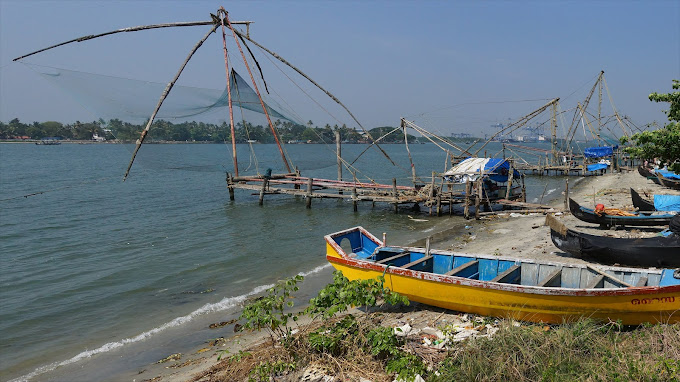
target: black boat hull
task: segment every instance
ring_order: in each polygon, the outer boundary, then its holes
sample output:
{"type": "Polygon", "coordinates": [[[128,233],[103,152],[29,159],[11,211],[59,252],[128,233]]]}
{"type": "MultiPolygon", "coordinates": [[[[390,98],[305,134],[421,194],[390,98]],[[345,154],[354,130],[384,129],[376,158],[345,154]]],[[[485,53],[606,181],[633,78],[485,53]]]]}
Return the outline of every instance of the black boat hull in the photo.
{"type": "Polygon", "coordinates": [[[638,166],[638,173],[642,176],[652,181],[657,184],[661,184],[655,173],[651,172],[649,169],[643,166],[638,166]]]}
{"type": "Polygon", "coordinates": [[[667,178],[660,174],[656,174],[657,178],[660,184],[668,188],[674,189],[676,190],[680,190],[680,180],[676,180],[667,178]]]}
{"type": "Polygon", "coordinates": [[[607,227],[616,226],[667,226],[674,215],[670,214],[654,215],[645,216],[641,215],[637,216],[620,216],[604,215],[600,216],[594,213],[593,210],[581,207],[578,203],[571,199],[569,199],[569,207],[572,215],[582,221],[607,227]]]}
{"type": "Polygon", "coordinates": [[[644,198],[637,192],[632,188],[630,188],[631,197],[632,201],[634,207],[638,208],[639,211],[656,211],[654,203],[644,198]]]}
{"type": "Polygon", "coordinates": [[[551,228],[551,239],[556,247],[574,256],[588,260],[594,260],[600,263],[647,267],[680,267],[680,235],[672,234],[667,237],[657,237],[636,239],[632,238],[615,238],[592,235],[569,230],[563,235],[551,228]]]}

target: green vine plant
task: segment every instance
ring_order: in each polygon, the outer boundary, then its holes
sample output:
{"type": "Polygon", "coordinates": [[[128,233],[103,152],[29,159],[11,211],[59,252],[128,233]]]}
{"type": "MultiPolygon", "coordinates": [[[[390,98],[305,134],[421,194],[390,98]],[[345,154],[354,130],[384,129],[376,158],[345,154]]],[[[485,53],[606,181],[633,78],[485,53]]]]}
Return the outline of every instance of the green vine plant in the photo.
{"type": "Polygon", "coordinates": [[[264,329],[268,331],[273,343],[278,343],[282,339],[291,335],[291,329],[288,325],[289,320],[298,321],[298,315],[285,310],[294,306],[291,294],[299,290],[297,284],[303,281],[304,277],[299,274],[291,278],[277,282],[275,286],[267,290],[267,295],[256,298],[245,305],[239,320],[243,320],[243,329],[260,331],[264,329]]]}
{"type": "Polygon", "coordinates": [[[332,318],[335,314],[347,311],[351,307],[363,307],[366,314],[370,308],[383,303],[394,305],[400,304],[407,305],[410,303],[406,297],[397,293],[393,292],[384,286],[385,281],[384,276],[380,276],[376,279],[362,280],[353,280],[351,281],[344,276],[341,271],[334,271],[333,282],[321,290],[315,298],[311,299],[309,307],[305,310],[305,314],[309,314],[313,318],[319,317],[324,319],[332,318]]]}

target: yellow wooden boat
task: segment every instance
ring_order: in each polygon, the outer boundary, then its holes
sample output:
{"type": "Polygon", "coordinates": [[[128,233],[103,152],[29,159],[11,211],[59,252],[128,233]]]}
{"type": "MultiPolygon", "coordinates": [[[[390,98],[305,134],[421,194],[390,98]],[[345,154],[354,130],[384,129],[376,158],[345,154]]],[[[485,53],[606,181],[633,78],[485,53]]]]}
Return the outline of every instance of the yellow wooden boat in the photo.
{"type": "Polygon", "coordinates": [[[384,274],[386,287],[407,297],[413,301],[457,311],[534,322],[561,323],[587,317],[600,321],[619,321],[627,326],[645,323],[680,323],[680,269],[647,269],[546,262],[492,255],[475,255],[421,248],[388,246],[360,226],[350,229],[326,235],[328,261],[349,279],[374,279],[384,274]]]}

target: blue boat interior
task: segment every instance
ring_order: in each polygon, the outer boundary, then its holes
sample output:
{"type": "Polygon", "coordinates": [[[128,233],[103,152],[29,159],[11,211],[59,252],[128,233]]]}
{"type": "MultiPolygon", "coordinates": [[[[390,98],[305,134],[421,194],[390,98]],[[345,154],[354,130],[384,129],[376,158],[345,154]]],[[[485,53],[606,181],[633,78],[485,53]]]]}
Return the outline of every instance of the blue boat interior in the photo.
{"type": "Polygon", "coordinates": [[[428,255],[424,248],[409,248],[380,246],[360,230],[354,229],[332,237],[350,257],[370,261],[388,267],[395,267],[441,275],[453,276],[483,281],[530,286],[571,288],[576,289],[608,288],[680,285],[680,272],[672,269],[654,270],[601,267],[602,269],[580,265],[545,263],[499,257],[491,255],[474,255],[448,252],[431,251],[428,255]]]}

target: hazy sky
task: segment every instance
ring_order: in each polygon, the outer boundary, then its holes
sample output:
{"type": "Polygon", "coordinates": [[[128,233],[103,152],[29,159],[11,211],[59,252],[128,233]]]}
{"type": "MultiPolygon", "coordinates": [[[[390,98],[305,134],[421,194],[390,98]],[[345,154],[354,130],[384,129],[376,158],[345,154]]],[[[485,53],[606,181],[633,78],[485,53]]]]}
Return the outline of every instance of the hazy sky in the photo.
{"type": "MultiPolygon", "coordinates": [[[[253,39],[280,54],[338,97],[366,128],[386,125],[397,126],[401,116],[427,124],[441,132],[492,132],[491,124],[517,118],[546,103],[548,99],[559,97],[565,121],[570,124],[575,103],[582,102],[601,70],[605,71],[606,82],[616,109],[640,126],[655,120],[664,123],[666,105],[648,102],[649,92],[671,92],[671,80],[680,78],[680,1],[478,1],[338,1],[332,2],[318,1],[68,1],[0,0],[0,120],[6,122],[16,117],[25,122],[55,120],[66,122],[98,119],[97,112],[81,105],[27,66],[10,60],[23,54],[73,38],[126,27],[167,22],[207,20],[222,4],[233,19],[255,21],[250,30],[253,39]]],[[[125,33],[59,48],[28,58],[27,62],[111,76],[168,83],[194,44],[206,33],[208,26],[125,33]]],[[[225,87],[221,34],[211,36],[179,80],[185,86],[220,89],[225,87]]],[[[355,124],[346,116],[324,114],[316,105],[294,107],[303,120],[313,120],[317,125],[341,123],[355,124]]],[[[282,75],[276,70],[264,71],[273,87],[282,75]]],[[[293,104],[305,97],[283,94],[293,104]]],[[[237,50],[230,50],[232,60],[238,57],[237,50]]],[[[611,103],[605,92],[604,109],[611,103]]],[[[596,112],[596,101],[588,109],[596,112]]]]}

